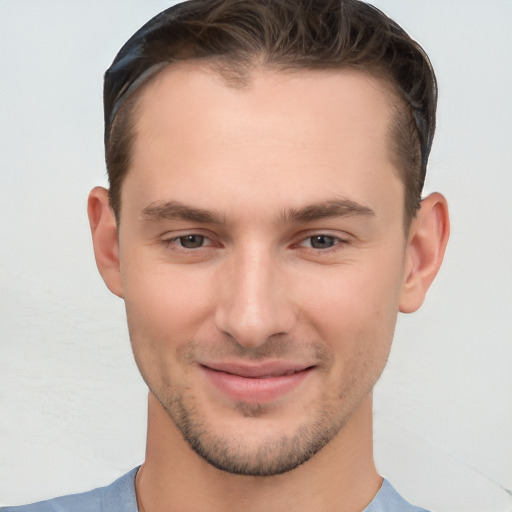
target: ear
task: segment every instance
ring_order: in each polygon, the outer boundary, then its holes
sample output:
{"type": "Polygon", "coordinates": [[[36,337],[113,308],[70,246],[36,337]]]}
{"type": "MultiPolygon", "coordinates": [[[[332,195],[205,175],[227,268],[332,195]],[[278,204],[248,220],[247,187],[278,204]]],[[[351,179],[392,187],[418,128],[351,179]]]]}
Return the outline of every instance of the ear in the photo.
{"type": "Polygon", "coordinates": [[[111,292],[122,298],[123,294],[120,270],[118,232],[114,214],[109,204],[108,191],[102,187],[96,187],[90,192],[88,200],[88,214],[93,243],[96,262],[99,271],[105,283],[111,292]]]}
{"type": "Polygon", "coordinates": [[[422,305],[427,291],[441,266],[449,236],[449,217],[446,199],[440,193],[434,193],[422,200],[421,207],[411,224],[406,252],[405,272],[400,301],[400,311],[406,313],[414,312],[422,305]]]}

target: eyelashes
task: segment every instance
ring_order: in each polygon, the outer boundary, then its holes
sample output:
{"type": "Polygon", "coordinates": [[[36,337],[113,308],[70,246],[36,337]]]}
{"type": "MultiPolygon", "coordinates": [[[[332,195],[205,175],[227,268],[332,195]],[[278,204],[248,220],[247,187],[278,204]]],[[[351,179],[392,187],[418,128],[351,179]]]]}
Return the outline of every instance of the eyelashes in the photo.
{"type": "MultiPolygon", "coordinates": [[[[207,235],[195,232],[191,232],[167,238],[162,239],[161,242],[165,248],[185,253],[198,252],[202,250],[217,248],[221,249],[225,246],[220,242],[207,235]]],[[[313,252],[330,252],[334,250],[338,250],[351,243],[348,239],[328,233],[319,232],[308,236],[302,236],[300,240],[289,245],[290,249],[298,248],[313,252]]]]}
{"type": "Polygon", "coordinates": [[[197,249],[203,246],[205,242],[206,237],[202,235],[191,234],[173,239],[170,241],[178,242],[181,247],[188,249],[197,249]]]}
{"type": "Polygon", "coordinates": [[[309,247],[313,249],[323,251],[328,250],[340,245],[349,244],[348,240],[336,236],[324,234],[316,234],[306,238],[301,242],[297,245],[301,247],[309,247]]]}

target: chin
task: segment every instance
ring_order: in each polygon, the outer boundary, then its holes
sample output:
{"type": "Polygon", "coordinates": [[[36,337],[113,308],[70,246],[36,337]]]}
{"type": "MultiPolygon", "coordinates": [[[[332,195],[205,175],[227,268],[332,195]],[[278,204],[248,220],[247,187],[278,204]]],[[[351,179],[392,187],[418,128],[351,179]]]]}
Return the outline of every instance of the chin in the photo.
{"type": "Polygon", "coordinates": [[[250,404],[238,403],[235,407],[235,415],[229,418],[223,417],[223,421],[215,424],[206,420],[207,414],[200,414],[196,405],[190,400],[185,400],[181,394],[171,400],[159,401],[182,435],[184,439],[197,454],[212,466],[222,471],[239,475],[264,477],[282,474],[293,470],[312,458],[342,430],[348,420],[330,407],[304,408],[309,412],[294,422],[289,418],[279,418],[277,407],[264,404],[250,404]]]}

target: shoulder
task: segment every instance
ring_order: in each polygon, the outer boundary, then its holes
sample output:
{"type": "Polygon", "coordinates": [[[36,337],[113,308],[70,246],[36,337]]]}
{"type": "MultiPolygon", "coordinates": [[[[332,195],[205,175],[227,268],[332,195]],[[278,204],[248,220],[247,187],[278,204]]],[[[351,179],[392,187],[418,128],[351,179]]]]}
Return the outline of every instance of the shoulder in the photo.
{"type": "Polygon", "coordinates": [[[381,488],[373,500],[363,512],[428,512],[427,510],[416,506],[412,505],[403,498],[400,495],[388,481],[384,479],[381,488]]]}
{"type": "Polygon", "coordinates": [[[64,496],[27,505],[0,508],[0,512],[137,512],[134,481],[138,469],[137,467],[106,487],[102,487],[83,493],[64,496]]]}

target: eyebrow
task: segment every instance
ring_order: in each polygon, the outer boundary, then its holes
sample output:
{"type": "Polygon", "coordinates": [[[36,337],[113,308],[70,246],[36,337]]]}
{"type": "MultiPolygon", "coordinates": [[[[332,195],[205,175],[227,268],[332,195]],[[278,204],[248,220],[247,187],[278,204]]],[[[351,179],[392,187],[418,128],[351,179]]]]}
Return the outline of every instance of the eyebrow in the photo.
{"type": "MultiPolygon", "coordinates": [[[[284,210],[281,215],[279,221],[283,223],[304,222],[312,222],[318,220],[329,218],[352,216],[375,216],[375,212],[370,208],[346,198],[341,198],[313,204],[297,209],[293,208],[284,210]]],[[[218,212],[189,206],[177,201],[168,201],[166,202],[158,202],[152,203],[144,208],[141,213],[141,217],[145,220],[151,221],[166,220],[185,220],[199,223],[222,224],[226,224],[226,216],[218,212]]]]}
{"type": "Polygon", "coordinates": [[[312,222],[318,220],[329,218],[352,216],[363,216],[374,217],[376,213],[372,209],[346,198],[340,198],[310,205],[300,209],[291,209],[283,212],[282,218],[285,223],[298,222],[312,222]]]}
{"type": "Polygon", "coordinates": [[[141,215],[145,220],[153,221],[162,220],[183,220],[201,223],[225,224],[225,217],[217,212],[188,206],[182,203],[175,201],[169,201],[167,202],[159,202],[153,203],[147,206],[142,210],[141,215]]]}

